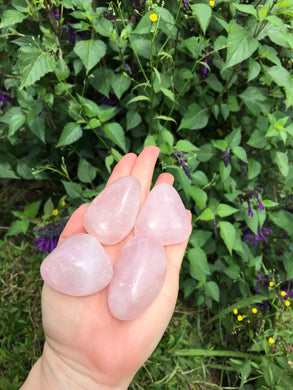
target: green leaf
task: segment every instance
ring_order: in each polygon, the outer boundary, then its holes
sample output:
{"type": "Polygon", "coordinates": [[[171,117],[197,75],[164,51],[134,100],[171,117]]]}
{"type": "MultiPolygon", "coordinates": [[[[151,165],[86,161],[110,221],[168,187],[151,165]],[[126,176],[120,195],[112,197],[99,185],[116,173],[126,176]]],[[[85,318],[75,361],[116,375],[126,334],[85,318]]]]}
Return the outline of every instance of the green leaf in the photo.
{"type": "Polygon", "coordinates": [[[247,156],[246,152],[244,148],[240,146],[237,146],[232,149],[233,154],[237,157],[242,161],[246,163],[248,162],[247,160],[247,156]]]}
{"type": "Polygon", "coordinates": [[[235,8],[241,12],[244,12],[246,14],[250,14],[256,17],[257,16],[257,12],[253,5],[239,4],[232,3],[235,8]]]}
{"type": "Polygon", "coordinates": [[[208,115],[206,110],[201,108],[197,103],[192,103],[188,108],[183,117],[178,130],[185,129],[193,130],[197,129],[201,129],[205,127],[207,125],[208,121],[208,115]]]}
{"type": "Polygon", "coordinates": [[[16,179],[19,178],[15,173],[12,168],[10,164],[7,160],[7,157],[0,157],[0,178],[12,178],[16,179]]]}
{"type": "Polygon", "coordinates": [[[212,212],[210,208],[208,208],[204,210],[197,218],[197,220],[202,220],[206,221],[213,220],[214,218],[214,213],[212,212]]]}
{"type": "Polygon", "coordinates": [[[36,217],[39,211],[40,205],[41,205],[41,201],[35,201],[26,206],[24,210],[24,213],[27,217],[32,218],[36,217]]]}
{"type": "Polygon", "coordinates": [[[132,110],[128,110],[126,114],[126,126],[127,130],[133,129],[134,128],[139,125],[142,121],[141,115],[136,111],[132,110]]]}
{"type": "Polygon", "coordinates": [[[78,177],[81,182],[86,183],[91,183],[95,178],[97,173],[97,169],[93,166],[86,160],[81,158],[78,165],[78,177]]]}
{"type": "Polygon", "coordinates": [[[195,279],[201,281],[199,282],[205,283],[206,281],[206,277],[210,274],[210,270],[206,255],[204,251],[200,248],[198,247],[194,247],[188,251],[187,255],[190,263],[189,267],[190,271],[190,275],[195,279]]]}
{"type": "Polygon", "coordinates": [[[45,122],[43,117],[40,117],[39,115],[37,116],[31,116],[27,118],[27,121],[30,131],[44,143],[45,143],[45,122]]]}
{"type": "Polygon", "coordinates": [[[140,95],[138,96],[137,96],[133,98],[129,101],[127,102],[127,106],[128,105],[135,102],[139,101],[143,101],[147,100],[147,101],[151,100],[146,96],[144,95],[140,95]]]}
{"type": "Polygon", "coordinates": [[[126,153],[127,152],[126,147],[126,143],[124,131],[120,124],[119,124],[115,122],[111,123],[108,123],[102,127],[107,138],[111,140],[126,153]]]}
{"type": "Polygon", "coordinates": [[[241,141],[241,129],[239,128],[237,128],[235,129],[225,137],[225,142],[226,140],[227,146],[228,148],[232,149],[239,145],[241,141]]]}
{"type": "Polygon", "coordinates": [[[21,220],[17,220],[13,222],[12,223],[7,233],[6,232],[7,237],[9,235],[16,235],[22,233],[26,233],[28,229],[29,225],[29,220],[27,219],[23,219],[21,220]]]}
{"type": "Polygon", "coordinates": [[[270,219],[278,226],[292,236],[293,236],[293,213],[292,215],[289,211],[283,210],[279,210],[281,211],[271,212],[268,214],[270,219]]]}
{"type": "Polygon", "coordinates": [[[69,197],[73,199],[80,198],[82,197],[83,190],[81,186],[79,184],[72,182],[67,182],[62,180],[62,184],[64,185],[66,192],[69,197]]]}
{"type": "Polygon", "coordinates": [[[50,198],[45,202],[44,207],[44,214],[47,215],[51,216],[54,209],[54,205],[52,199],[50,198]]]}
{"type": "Polygon", "coordinates": [[[216,301],[217,302],[219,302],[220,297],[220,293],[219,286],[213,281],[208,281],[206,284],[205,289],[206,295],[210,297],[216,301]]]}
{"type": "Polygon", "coordinates": [[[280,66],[274,66],[272,67],[266,67],[265,69],[275,83],[281,86],[286,87],[289,85],[290,85],[290,74],[284,67],[280,66]]]}
{"type": "Polygon", "coordinates": [[[189,189],[188,193],[193,199],[198,206],[202,209],[206,206],[207,199],[207,195],[206,192],[198,187],[194,186],[191,186],[189,189]]]}
{"type": "Polygon", "coordinates": [[[190,242],[192,246],[197,247],[202,247],[207,241],[210,237],[211,237],[212,233],[211,231],[201,230],[193,230],[193,231],[190,237],[190,242]]]}
{"type": "Polygon", "coordinates": [[[258,176],[260,173],[262,169],[262,165],[259,162],[252,158],[251,157],[248,161],[248,179],[250,180],[258,176]]]}
{"type": "Polygon", "coordinates": [[[188,152],[195,152],[199,150],[196,146],[189,141],[187,140],[180,140],[176,143],[176,147],[181,151],[188,152]]]}
{"type": "Polygon", "coordinates": [[[228,45],[227,52],[227,56],[225,64],[222,70],[223,71],[237,64],[242,62],[251,56],[258,47],[258,41],[253,37],[248,35],[246,31],[235,22],[232,27],[228,36],[227,41],[228,45]]]}
{"type": "Polygon", "coordinates": [[[209,24],[212,13],[211,7],[205,4],[192,4],[194,5],[190,5],[190,7],[196,16],[200,25],[202,29],[204,34],[205,34],[207,28],[209,24]]]}
{"type": "Polygon", "coordinates": [[[219,204],[217,208],[217,214],[221,217],[226,217],[235,213],[239,211],[239,210],[226,204],[219,204]]]}
{"type": "Polygon", "coordinates": [[[10,119],[9,124],[9,128],[8,137],[12,137],[23,125],[25,123],[26,119],[25,115],[21,114],[16,114],[10,119]]]}
{"type": "Polygon", "coordinates": [[[250,58],[249,61],[249,65],[248,80],[247,80],[248,82],[256,78],[260,72],[261,68],[260,64],[252,58],[250,58]]]}
{"type": "Polygon", "coordinates": [[[174,102],[175,101],[175,97],[173,92],[166,88],[162,87],[160,87],[159,90],[168,98],[172,101],[174,102]]]}
{"type": "Polygon", "coordinates": [[[211,141],[214,147],[222,151],[225,151],[228,147],[227,142],[224,140],[213,140],[211,141]]]}
{"type": "Polygon", "coordinates": [[[86,69],[87,73],[95,66],[96,66],[101,59],[105,56],[107,47],[105,43],[103,41],[90,39],[91,40],[82,40],[77,42],[74,48],[74,52],[79,56],[83,63],[86,69]]]}
{"type": "Polygon", "coordinates": [[[69,77],[70,75],[70,70],[65,61],[63,58],[60,58],[56,63],[55,69],[54,69],[57,75],[58,79],[62,81],[69,77]]]}
{"type": "Polygon", "coordinates": [[[60,138],[56,146],[57,147],[58,147],[71,144],[75,142],[80,138],[82,137],[82,130],[79,124],[78,124],[74,122],[70,122],[68,123],[67,123],[62,131],[60,138]]]}
{"type": "Polygon", "coordinates": [[[91,75],[94,76],[90,78],[90,84],[99,92],[103,95],[104,95],[108,98],[110,97],[111,81],[114,74],[114,73],[111,69],[102,67],[103,68],[95,69],[91,75]]]}
{"type": "Polygon", "coordinates": [[[131,79],[123,74],[116,74],[112,76],[111,83],[112,88],[114,92],[118,99],[120,99],[124,92],[127,91],[131,84],[131,79]]]}
{"type": "Polygon", "coordinates": [[[285,269],[287,274],[286,275],[286,280],[288,281],[292,279],[293,279],[293,256],[289,257],[291,258],[287,258],[283,261],[285,269]]]}
{"type": "Polygon", "coordinates": [[[20,90],[33,84],[46,74],[52,71],[52,66],[54,62],[54,59],[52,55],[48,53],[41,50],[40,48],[32,46],[24,46],[20,48],[19,61],[20,59],[19,72],[21,73],[21,77],[20,90]]]}
{"type": "Polygon", "coordinates": [[[282,174],[282,175],[286,177],[289,173],[289,167],[288,156],[286,153],[282,152],[276,152],[276,162],[280,171],[282,174]]]}
{"type": "Polygon", "coordinates": [[[14,10],[7,10],[2,13],[0,28],[3,28],[12,25],[20,23],[25,19],[26,19],[27,15],[25,15],[18,11],[14,10]]]}
{"type": "Polygon", "coordinates": [[[220,230],[220,234],[230,254],[232,254],[232,249],[233,249],[236,237],[236,230],[234,226],[229,222],[224,221],[220,221],[222,222],[219,222],[218,226],[220,230]]]}

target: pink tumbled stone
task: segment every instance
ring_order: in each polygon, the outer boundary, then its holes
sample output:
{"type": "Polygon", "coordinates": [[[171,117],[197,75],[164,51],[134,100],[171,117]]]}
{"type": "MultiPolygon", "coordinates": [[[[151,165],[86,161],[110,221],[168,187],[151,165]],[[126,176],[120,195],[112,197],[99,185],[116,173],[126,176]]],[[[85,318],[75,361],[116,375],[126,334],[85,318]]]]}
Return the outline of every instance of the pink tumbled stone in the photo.
{"type": "Polygon", "coordinates": [[[139,181],[133,176],[126,176],[118,179],[102,191],[90,204],[84,216],[84,226],[87,232],[97,238],[102,243],[108,245],[113,245],[123,240],[133,228],[139,210],[141,198],[141,190],[139,181]]]}
{"type": "Polygon", "coordinates": [[[158,295],[164,283],[167,263],[167,259],[164,247],[152,238],[143,236],[131,238],[122,249],[118,257],[114,270],[114,275],[108,289],[108,305],[113,316],[121,320],[129,320],[135,318],[148,308],[158,295]]]}
{"type": "Polygon", "coordinates": [[[87,234],[81,233],[71,236],[66,239],[49,254],[44,260],[41,265],[41,275],[44,281],[52,288],[62,293],[74,296],[84,296],[93,294],[105,288],[110,282],[113,275],[113,268],[110,260],[104,249],[97,239],[87,234]]]}
{"type": "Polygon", "coordinates": [[[163,245],[168,245],[182,242],[189,237],[192,229],[191,223],[183,203],[178,193],[171,185],[164,183],[157,185],[152,189],[145,202],[138,216],[134,230],[135,236],[141,235],[154,237],[157,240],[163,245]]]}

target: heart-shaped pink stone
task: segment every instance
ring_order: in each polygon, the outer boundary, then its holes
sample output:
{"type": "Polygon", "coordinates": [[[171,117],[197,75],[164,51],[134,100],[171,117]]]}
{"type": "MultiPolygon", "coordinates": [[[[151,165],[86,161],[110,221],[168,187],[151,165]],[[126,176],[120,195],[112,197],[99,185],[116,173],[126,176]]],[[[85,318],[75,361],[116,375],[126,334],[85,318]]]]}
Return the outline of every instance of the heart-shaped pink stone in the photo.
{"type": "Polygon", "coordinates": [[[71,236],[66,239],[49,254],[44,260],[41,265],[41,275],[43,279],[49,286],[58,291],[73,296],[84,296],[93,294],[105,288],[111,281],[113,274],[113,268],[110,260],[104,249],[97,239],[87,234],[81,233],[71,236]]]}
{"type": "Polygon", "coordinates": [[[158,295],[163,285],[165,278],[167,263],[167,259],[164,247],[152,238],[140,236],[141,237],[135,237],[128,241],[122,249],[118,257],[114,270],[113,278],[108,289],[108,305],[113,316],[121,320],[129,320],[135,318],[148,308],[158,295]]]}
{"type": "Polygon", "coordinates": [[[164,183],[157,185],[152,189],[145,202],[138,216],[135,226],[134,232],[136,237],[140,235],[153,237],[163,245],[168,245],[182,242],[189,237],[192,229],[191,223],[183,203],[178,193],[171,185],[164,183]]]}
{"type": "Polygon", "coordinates": [[[133,176],[126,176],[118,179],[106,188],[92,201],[84,215],[83,223],[87,232],[98,239],[102,243],[108,245],[113,245],[123,240],[133,228],[139,210],[141,198],[141,189],[139,181],[133,176]]]}

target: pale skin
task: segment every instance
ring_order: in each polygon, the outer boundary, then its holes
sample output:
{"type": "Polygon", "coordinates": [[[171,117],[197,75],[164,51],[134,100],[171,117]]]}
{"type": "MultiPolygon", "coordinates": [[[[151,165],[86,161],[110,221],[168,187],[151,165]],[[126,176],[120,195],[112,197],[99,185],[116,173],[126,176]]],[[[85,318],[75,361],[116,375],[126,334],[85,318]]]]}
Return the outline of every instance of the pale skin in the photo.
{"type": "MultiPolygon", "coordinates": [[[[175,306],[178,292],[180,268],[188,240],[182,243],[165,247],[168,259],[167,274],[162,290],[154,302],[144,313],[134,320],[126,321],[121,321],[114,318],[109,311],[107,303],[107,288],[95,294],[84,297],[73,297],[57,292],[44,283],[42,294],[42,312],[43,326],[46,339],[42,356],[33,367],[21,390],[86,390],[127,389],[135,374],[152,353],[158,344],[172,316],[175,306]]],[[[132,153],[126,154],[115,167],[109,179],[107,185],[122,176],[133,175],[140,181],[142,192],[141,206],[143,204],[150,190],[154,168],[160,151],[156,146],[149,146],[143,150],[139,156],[132,153]]],[[[87,206],[85,203],[74,212],[60,237],[60,241],[76,233],[85,233],[82,221],[87,206]]],[[[132,231],[122,242],[112,246],[104,246],[114,266],[118,255],[124,244],[134,235],[132,231]]],[[[164,183],[173,184],[174,179],[171,174],[163,173],[158,178],[155,184],[164,183]]],[[[190,218],[192,213],[186,211],[190,218]]]]}

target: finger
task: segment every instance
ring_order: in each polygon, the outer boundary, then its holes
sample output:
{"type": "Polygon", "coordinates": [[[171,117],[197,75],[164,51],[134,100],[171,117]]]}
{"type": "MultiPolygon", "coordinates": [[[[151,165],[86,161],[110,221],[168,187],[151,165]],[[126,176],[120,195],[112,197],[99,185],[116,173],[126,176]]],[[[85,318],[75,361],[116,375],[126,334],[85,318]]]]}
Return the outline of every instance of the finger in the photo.
{"type": "Polygon", "coordinates": [[[143,150],[137,158],[132,170],[131,175],[135,176],[139,180],[141,185],[141,189],[142,193],[141,200],[142,204],[144,202],[150,190],[154,168],[158,157],[160,152],[159,148],[155,146],[148,146],[143,150]]]}
{"type": "Polygon", "coordinates": [[[121,159],[114,168],[110,177],[107,183],[107,186],[117,179],[121,177],[130,175],[137,158],[136,154],[132,153],[129,153],[124,156],[121,159]]]}
{"type": "Polygon", "coordinates": [[[174,178],[172,174],[168,173],[164,173],[160,174],[155,184],[156,185],[160,184],[165,183],[172,185],[173,185],[174,181],[174,178]]]}
{"type": "Polygon", "coordinates": [[[76,210],[74,212],[71,216],[64,229],[59,238],[58,245],[65,239],[75,234],[82,233],[87,233],[83,225],[83,217],[86,210],[88,206],[88,204],[83,204],[76,210]]]}

